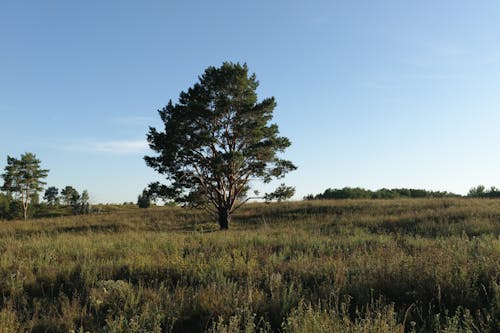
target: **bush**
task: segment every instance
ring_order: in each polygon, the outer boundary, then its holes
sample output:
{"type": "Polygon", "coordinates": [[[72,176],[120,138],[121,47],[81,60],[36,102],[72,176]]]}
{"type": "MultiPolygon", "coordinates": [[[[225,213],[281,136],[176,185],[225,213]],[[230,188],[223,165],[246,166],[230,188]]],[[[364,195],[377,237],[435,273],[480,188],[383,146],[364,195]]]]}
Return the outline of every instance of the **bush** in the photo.
{"type": "Polygon", "coordinates": [[[0,193],[0,219],[7,219],[9,218],[10,206],[10,198],[6,195],[0,193]]]}
{"type": "Polygon", "coordinates": [[[146,208],[150,207],[151,203],[151,199],[148,191],[146,190],[148,189],[144,189],[142,193],[138,197],[137,204],[139,207],[140,208],[146,208]]]}

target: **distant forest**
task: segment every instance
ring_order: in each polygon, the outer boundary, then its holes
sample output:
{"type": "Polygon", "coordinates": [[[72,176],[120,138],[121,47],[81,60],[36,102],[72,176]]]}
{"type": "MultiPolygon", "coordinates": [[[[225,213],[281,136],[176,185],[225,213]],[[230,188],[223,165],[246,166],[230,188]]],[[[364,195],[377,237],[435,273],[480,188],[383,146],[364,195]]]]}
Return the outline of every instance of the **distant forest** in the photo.
{"type": "MultiPolygon", "coordinates": [[[[385,188],[374,191],[358,187],[345,187],[341,189],[328,188],[322,193],[316,195],[310,194],[304,197],[305,200],[339,199],[387,199],[410,198],[433,198],[456,197],[463,197],[465,196],[445,191],[431,191],[422,189],[400,188],[389,189],[385,188]]],[[[495,187],[488,189],[482,185],[470,189],[468,193],[465,197],[481,198],[500,198],[500,190],[495,187]]]]}

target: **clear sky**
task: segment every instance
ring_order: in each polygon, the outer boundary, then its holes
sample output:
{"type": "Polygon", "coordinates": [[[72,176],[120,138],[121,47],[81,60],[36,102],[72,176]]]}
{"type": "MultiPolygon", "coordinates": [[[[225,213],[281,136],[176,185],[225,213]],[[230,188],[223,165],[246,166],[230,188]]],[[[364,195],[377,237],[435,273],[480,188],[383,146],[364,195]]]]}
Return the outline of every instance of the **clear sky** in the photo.
{"type": "Polygon", "coordinates": [[[0,5],[0,169],[4,168],[7,155],[18,156],[25,151],[34,152],[49,170],[48,185],[60,187],[71,185],[89,191],[94,202],[135,201],[141,190],[151,181],[162,179],[146,166],[141,157],[148,153],[145,137],[148,125],[160,126],[157,110],[194,83],[207,66],[220,66],[223,61],[246,62],[261,84],[258,91],[260,98],[275,96],[279,105],[275,111],[275,120],[283,134],[291,139],[292,145],[285,155],[300,167],[286,178],[286,183],[296,186],[298,199],[309,193],[319,193],[329,187],[359,186],[371,189],[386,187],[410,187],[466,193],[470,187],[480,184],[500,186],[500,1],[399,1],[233,1],[35,1],[1,0],[0,5]]]}

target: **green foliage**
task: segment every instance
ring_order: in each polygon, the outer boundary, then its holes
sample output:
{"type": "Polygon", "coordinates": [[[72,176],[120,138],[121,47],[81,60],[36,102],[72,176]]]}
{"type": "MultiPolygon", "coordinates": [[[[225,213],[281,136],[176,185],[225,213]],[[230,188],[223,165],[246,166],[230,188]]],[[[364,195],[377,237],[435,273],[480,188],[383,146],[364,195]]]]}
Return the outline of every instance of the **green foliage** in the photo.
{"type": "Polygon", "coordinates": [[[245,202],[245,198],[251,180],[259,179],[268,183],[274,178],[280,178],[296,168],[290,161],[280,159],[277,155],[291,145],[287,138],[279,136],[278,125],[270,123],[276,103],[273,97],[258,102],[256,91],[258,84],[255,74],[249,74],[247,66],[226,62],[220,68],[208,67],[197,83],[186,92],[181,92],[177,104],[169,102],[159,113],[165,129],[159,131],[151,127],[147,136],[150,148],[159,155],[145,157],[146,164],[167,177],[168,185],[154,184],[150,185],[150,192],[167,199],[197,207],[202,206],[218,215],[221,229],[227,229],[231,214],[245,202]]]}
{"type": "Polygon", "coordinates": [[[61,219],[42,219],[34,223],[0,223],[0,230],[0,330],[44,332],[172,332],[373,332],[411,332],[497,332],[500,315],[500,225],[496,219],[500,214],[500,202],[493,200],[459,199],[443,199],[314,201],[267,205],[251,203],[235,213],[232,231],[213,232],[217,227],[203,211],[174,207],[152,207],[147,210],[126,206],[107,206],[108,214],[68,217],[61,219]]]}
{"type": "Polygon", "coordinates": [[[66,186],[61,192],[61,196],[63,200],[67,207],[70,207],[75,215],[86,214],[90,214],[91,210],[90,200],[90,196],[87,190],[83,190],[81,195],[77,190],[71,186],[66,186]]]}
{"type": "Polygon", "coordinates": [[[5,171],[1,176],[4,181],[1,190],[6,193],[0,193],[0,219],[16,220],[22,217],[26,220],[28,216],[35,217],[62,216],[72,214],[89,214],[91,211],[90,200],[88,192],[84,190],[81,195],[71,186],[66,186],[61,192],[62,198],[65,203],[70,209],[55,207],[59,202],[58,194],[60,190],[53,186],[46,189],[44,197],[48,204],[40,203],[39,192],[43,190],[43,185],[47,184],[42,180],[47,177],[49,170],[41,169],[40,162],[33,153],[25,153],[18,159],[8,156],[5,171]]]}
{"type": "Polygon", "coordinates": [[[147,189],[144,189],[142,193],[138,197],[137,204],[139,208],[146,208],[150,207],[151,203],[151,200],[150,195],[147,189]]]}
{"type": "Polygon", "coordinates": [[[474,187],[470,189],[467,196],[469,197],[478,198],[496,198],[500,197],[500,190],[494,187],[489,188],[491,189],[486,189],[484,185],[479,185],[476,187],[474,187]]]}
{"type": "MultiPolygon", "coordinates": [[[[24,216],[24,211],[22,202],[19,200],[11,200],[9,206],[9,211],[6,217],[10,220],[19,220],[23,218],[24,216]]],[[[28,206],[28,214],[26,215],[32,216],[33,209],[33,205],[28,206]]]]}
{"type": "Polygon", "coordinates": [[[32,153],[26,153],[21,155],[20,160],[13,157],[7,156],[7,164],[5,168],[5,173],[1,175],[4,181],[4,185],[0,188],[10,196],[17,198],[22,203],[24,219],[27,220],[29,204],[38,202],[38,194],[46,183],[42,179],[47,177],[49,170],[45,169],[41,169],[40,165],[41,161],[32,153]]]}
{"type": "Polygon", "coordinates": [[[290,199],[295,193],[295,188],[290,186],[286,186],[285,184],[281,184],[274,192],[266,194],[264,197],[266,201],[272,201],[276,200],[278,202],[284,201],[290,199]]]}
{"type": "Polygon", "coordinates": [[[481,185],[477,185],[479,186],[474,187],[469,190],[468,196],[473,197],[482,197],[485,195],[486,191],[485,186],[481,185]]]}
{"type": "Polygon", "coordinates": [[[7,219],[9,216],[10,208],[11,198],[7,195],[0,193],[0,219],[7,219]]]}
{"type": "Polygon", "coordinates": [[[61,190],[61,195],[64,203],[68,206],[73,206],[77,204],[80,197],[80,195],[76,189],[71,186],[66,186],[65,188],[61,190]]]}
{"type": "Polygon", "coordinates": [[[91,209],[90,204],[90,198],[89,194],[87,190],[83,190],[82,194],[80,195],[75,191],[77,193],[73,193],[72,200],[73,202],[74,200],[73,208],[74,214],[89,214],[91,209]]]}
{"type": "Polygon", "coordinates": [[[420,189],[409,189],[405,188],[387,189],[385,188],[373,191],[357,187],[355,188],[345,187],[341,189],[337,189],[327,188],[322,194],[314,195],[311,194],[305,197],[306,200],[321,199],[386,199],[409,198],[433,198],[454,197],[458,197],[458,195],[449,192],[431,191],[420,189]]]}
{"type": "MultiPolygon", "coordinates": [[[[410,198],[431,198],[460,197],[460,195],[444,191],[432,191],[420,189],[401,188],[389,189],[385,188],[373,191],[362,188],[358,188],[345,187],[341,189],[328,188],[323,193],[315,195],[310,194],[303,198],[306,200],[323,199],[387,199],[410,198]]],[[[496,198],[500,197],[500,190],[494,187],[487,189],[483,184],[470,189],[467,195],[468,197],[477,198],[496,198]]]]}
{"type": "Polygon", "coordinates": [[[59,194],[59,189],[53,186],[46,188],[44,195],[44,198],[47,202],[50,205],[54,205],[58,204],[59,200],[58,196],[59,194]]]}

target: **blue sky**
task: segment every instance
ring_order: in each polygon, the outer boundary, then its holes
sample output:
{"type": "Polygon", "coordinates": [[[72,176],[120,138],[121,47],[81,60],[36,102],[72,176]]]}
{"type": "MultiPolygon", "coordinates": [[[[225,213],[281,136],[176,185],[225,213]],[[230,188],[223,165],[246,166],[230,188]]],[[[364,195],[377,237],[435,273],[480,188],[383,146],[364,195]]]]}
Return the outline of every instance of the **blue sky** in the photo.
{"type": "Polygon", "coordinates": [[[275,96],[278,104],[274,115],[282,134],[290,138],[293,144],[285,155],[300,167],[285,178],[286,182],[297,187],[297,199],[309,193],[318,193],[329,187],[358,186],[373,189],[384,187],[413,187],[466,193],[470,187],[480,184],[500,186],[499,134],[500,130],[500,2],[495,1],[196,1],[0,1],[0,169],[4,168],[7,155],[17,156],[26,151],[35,152],[49,170],[48,185],[60,187],[71,185],[89,191],[94,202],[114,202],[133,201],[148,182],[162,179],[145,165],[141,157],[148,153],[145,138],[147,127],[160,125],[156,111],[194,83],[206,67],[227,61],[246,62],[261,83],[258,91],[260,98],[275,96]]]}

